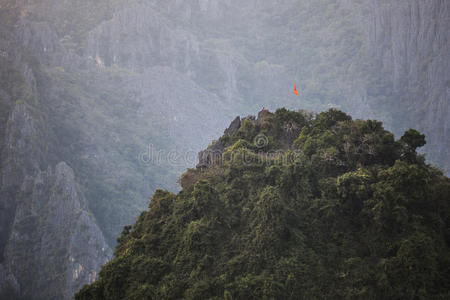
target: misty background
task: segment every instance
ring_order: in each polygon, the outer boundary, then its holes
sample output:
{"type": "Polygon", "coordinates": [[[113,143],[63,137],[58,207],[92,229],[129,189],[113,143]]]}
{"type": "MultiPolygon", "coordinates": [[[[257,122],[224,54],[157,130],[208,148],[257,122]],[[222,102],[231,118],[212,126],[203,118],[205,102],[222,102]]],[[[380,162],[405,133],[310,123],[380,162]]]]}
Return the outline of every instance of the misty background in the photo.
{"type": "Polygon", "coordinates": [[[274,0],[112,1],[0,0],[0,168],[1,180],[0,203],[0,293],[14,293],[25,299],[68,299],[84,284],[95,280],[99,267],[112,256],[112,249],[124,225],[132,223],[142,210],[148,208],[149,198],[157,187],[177,191],[176,180],[186,168],[196,166],[190,159],[174,164],[165,159],[155,162],[141,158],[151,145],[157,152],[196,153],[218,138],[234,117],[257,113],[263,106],[272,111],[281,107],[319,111],[333,107],[343,110],[355,118],[376,119],[384,122],[386,128],[398,135],[412,127],[426,134],[428,144],[423,148],[428,161],[450,174],[450,120],[450,2],[445,0],[274,0]],[[299,97],[292,94],[293,84],[299,89],[299,97]]]}

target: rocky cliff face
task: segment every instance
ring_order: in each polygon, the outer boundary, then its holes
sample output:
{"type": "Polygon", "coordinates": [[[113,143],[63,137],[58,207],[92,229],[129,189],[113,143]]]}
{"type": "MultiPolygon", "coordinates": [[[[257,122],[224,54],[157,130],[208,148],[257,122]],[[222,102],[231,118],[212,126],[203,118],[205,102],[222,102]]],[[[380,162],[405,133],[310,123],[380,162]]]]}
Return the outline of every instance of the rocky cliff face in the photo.
{"type": "Polygon", "coordinates": [[[111,257],[111,253],[93,216],[88,212],[87,203],[79,188],[72,170],[66,163],[60,162],[54,168],[46,163],[48,133],[43,116],[26,103],[17,103],[11,111],[5,137],[5,147],[2,157],[2,191],[0,199],[2,210],[2,237],[1,251],[2,293],[6,296],[17,296],[36,299],[70,299],[74,292],[84,284],[93,281],[100,266],[111,257]],[[47,165],[47,169],[41,168],[47,165]]]}
{"type": "Polygon", "coordinates": [[[62,162],[53,169],[50,167],[46,170],[38,173],[34,178],[26,177],[22,184],[19,197],[16,197],[16,211],[5,252],[5,267],[16,279],[19,284],[19,295],[42,299],[69,299],[84,283],[95,281],[97,269],[111,257],[111,252],[92,216],[87,210],[86,202],[76,183],[72,169],[62,162]]]}
{"type": "Polygon", "coordinates": [[[0,201],[2,210],[1,245],[2,293],[7,296],[14,294],[17,296],[36,299],[70,299],[74,292],[84,284],[94,280],[98,269],[112,255],[94,218],[88,211],[87,204],[79,188],[72,170],[66,163],[62,162],[53,167],[48,162],[49,136],[51,132],[46,123],[45,116],[30,103],[17,101],[13,106],[9,114],[3,145],[1,178],[2,182],[2,190],[0,201]]]}
{"type": "Polygon", "coordinates": [[[45,53],[57,53],[57,46],[54,31],[47,26],[35,26],[24,21],[17,26],[16,32],[10,32],[0,38],[0,46],[3,54],[0,60],[0,68],[2,73],[0,94],[2,109],[0,130],[1,159],[0,178],[1,184],[0,201],[0,299],[69,299],[83,284],[94,281],[99,267],[109,259],[112,254],[94,217],[89,211],[87,203],[72,169],[64,162],[55,163],[54,148],[58,146],[52,142],[54,133],[49,123],[45,102],[41,97],[40,88],[35,74],[41,71],[35,60],[43,62],[49,57],[45,53]],[[36,55],[30,56],[28,51],[32,51],[36,55]]]}
{"type": "MultiPolygon", "coordinates": [[[[158,1],[148,2],[131,1],[126,7],[115,12],[112,18],[102,23],[90,32],[87,39],[87,45],[84,52],[84,57],[99,67],[110,67],[115,65],[142,73],[144,79],[149,77],[153,67],[162,66],[171,68],[172,72],[178,72],[186,75],[188,81],[193,81],[203,89],[214,94],[227,102],[237,103],[242,98],[237,89],[237,66],[233,59],[234,51],[228,41],[224,39],[225,45],[217,45],[219,41],[208,39],[208,23],[218,24],[218,12],[224,13],[226,5],[219,5],[216,1],[184,3],[177,1],[168,1],[164,3],[158,1]]],[[[187,99],[192,99],[188,90],[184,90],[187,99]]]]}
{"type": "Polygon", "coordinates": [[[369,6],[371,14],[367,29],[367,56],[373,59],[377,70],[388,84],[385,87],[390,102],[396,110],[393,122],[393,129],[397,132],[405,127],[415,127],[425,133],[427,137],[427,145],[425,150],[432,162],[438,165],[448,173],[450,172],[450,151],[448,151],[450,144],[450,121],[448,117],[450,110],[450,2],[443,0],[421,1],[393,1],[378,0],[371,1],[369,6]]]}

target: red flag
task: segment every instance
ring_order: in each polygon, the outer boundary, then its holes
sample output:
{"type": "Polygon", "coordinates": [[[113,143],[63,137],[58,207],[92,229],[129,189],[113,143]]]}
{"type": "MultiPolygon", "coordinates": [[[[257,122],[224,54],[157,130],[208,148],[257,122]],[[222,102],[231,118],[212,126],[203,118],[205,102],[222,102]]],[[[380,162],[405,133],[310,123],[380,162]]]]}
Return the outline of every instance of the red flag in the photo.
{"type": "Polygon", "coordinates": [[[293,93],[296,95],[298,95],[298,92],[296,88],[296,86],[294,83],[294,88],[293,93]]]}

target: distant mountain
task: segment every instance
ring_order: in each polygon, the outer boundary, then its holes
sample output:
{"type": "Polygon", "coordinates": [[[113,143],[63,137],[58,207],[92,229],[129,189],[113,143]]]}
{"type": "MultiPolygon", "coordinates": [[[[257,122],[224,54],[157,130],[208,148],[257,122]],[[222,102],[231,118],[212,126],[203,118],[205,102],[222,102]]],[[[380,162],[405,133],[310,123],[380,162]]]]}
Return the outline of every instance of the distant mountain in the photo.
{"type": "Polygon", "coordinates": [[[111,261],[102,267],[97,281],[84,287],[74,299],[327,299],[347,298],[370,299],[447,299],[450,285],[449,223],[450,219],[450,180],[437,169],[426,164],[422,155],[416,154],[416,148],[425,145],[425,136],[410,128],[398,141],[376,121],[352,120],[350,116],[337,110],[330,110],[317,115],[280,109],[273,113],[261,111],[258,116],[235,120],[221,138],[200,153],[197,169],[189,169],[180,179],[183,190],[177,194],[162,190],[155,191],[148,211],[142,213],[134,225],[125,227],[111,261]]]}
{"type": "MultiPolygon", "coordinates": [[[[377,119],[398,136],[411,126],[427,134],[427,145],[423,148],[428,160],[449,174],[450,170],[449,109],[449,30],[450,4],[444,0],[419,1],[360,0],[348,1],[320,0],[290,0],[244,1],[231,0],[189,1],[168,0],[136,1],[111,1],[3,0],[0,5],[0,168],[1,179],[0,210],[0,290],[13,290],[23,297],[54,299],[69,298],[72,291],[95,278],[94,273],[109,257],[123,226],[134,222],[137,215],[147,207],[147,199],[158,186],[177,192],[176,180],[185,168],[194,166],[195,154],[221,133],[231,116],[254,112],[263,106],[274,109],[281,106],[319,111],[334,107],[345,111],[356,117],[377,119]],[[87,232],[96,232],[97,243],[89,244],[83,253],[87,262],[77,261],[83,270],[69,258],[72,252],[68,236],[76,238],[75,232],[57,234],[45,224],[56,224],[50,215],[41,216],[31,223],[27,221],[37,217],[30,190],[36,180],[46,177],[43,198],[50,203],[59,203],[64,195],[49,199],[58,168],[74,174],[67,184],[77,188],[72,202],[90,217],[87,232]],[[24,247],[15,239],[26,240],[31,235],[61,238],[62,250],[53,256],[61,259],[61,270],[56,271],[38,267],[47,264],[46,247],[35,240],[24,247]],[[299,97],[292,94],[293,84],[298,87],[299,97]],[[33,263],[37,272],[24,272],[33,263]],[[98,257],[98,248],[105,252],[98,257]]],[[[75,222],[80,216],[68,209],[57,214],[75,222]]]]}

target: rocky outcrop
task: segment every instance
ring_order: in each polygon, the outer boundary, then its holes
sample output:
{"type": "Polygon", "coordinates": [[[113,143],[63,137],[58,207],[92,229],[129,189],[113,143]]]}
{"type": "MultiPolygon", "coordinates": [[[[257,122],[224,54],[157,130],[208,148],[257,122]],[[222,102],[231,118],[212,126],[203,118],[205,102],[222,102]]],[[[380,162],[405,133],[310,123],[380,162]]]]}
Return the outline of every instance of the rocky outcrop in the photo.
{"type": "Polygon", "coordinates": [[[73,171],[64,161],[52,167],[49,153],[51,129],[46,121],[45,115],[33,101],[36,92],[32,72],[22,64],[24,82],[32,96],[21,101],[16,101],[12,106],[1,142],[2,152],[0,206],[0,296],[13,299],[14,297],[32,299],[71,299],[72,295],[84,284],[95,280],[97,271],[111,256],[111,252],[93,216],[89,212],[87,203],[79,187],[73,171]]]}
{"type": "MultiPolygon", "coordinates": [[[[215,141],[210,145],[208,146],[206,150],[200,151],[198,155],[198,163],[196,166],[197,169],[204,169],[209,167],[222,161],[222,155],[224,147],[221,141],[215,141]]],[[[239,129],[241,125],[241,119],[238,115],[230,124],[226,130],[224,131],[224,135],[230,137],[236,133],[239,129]]]]}
{"type": "Polygon", "coordinates": [[[92,216],[88,212],[86,202],[76,183],[72,169],[62,161],[54,169],[49,167],[46,171],[40,172],[33,177],[27,176],[23,182],[17,202],[16,211],[5,253],[5,266],[10,274],[13,274],[19,283],[21,295],[40,299],[70,299],[75,292],[80,289],[83,284],[95,281],[99,267],[111,257],[111,252],[92,216]]]}
{"type": "Polygon", "coordinates": [[[199,152],[198,157],[198,163],[196,167],[198,169],[204,169],[216,164],[219,164],[222,160],[222,155],[224,148],[221,142],[220,141],[216,141],[210,145],[207,149],[199,152]]]}
{"type": "Polygon", "coordinates": [[[227,136],[231,136],[238,131],[241,125],[241,120],[239,116],[237,116],[231,123],[228,128],[224,131],[224,134],[227,136]]]}

